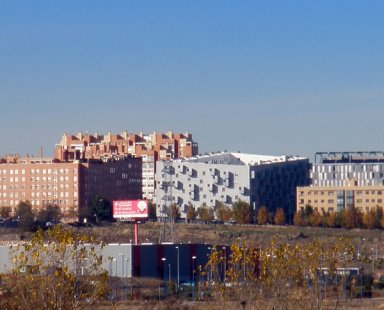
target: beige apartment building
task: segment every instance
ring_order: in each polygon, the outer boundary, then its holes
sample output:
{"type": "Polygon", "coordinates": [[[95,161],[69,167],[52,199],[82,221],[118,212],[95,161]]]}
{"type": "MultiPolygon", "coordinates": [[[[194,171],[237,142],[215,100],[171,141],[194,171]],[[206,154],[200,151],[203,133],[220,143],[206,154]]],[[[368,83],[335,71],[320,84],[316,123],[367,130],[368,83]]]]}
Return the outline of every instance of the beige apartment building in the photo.
{"type": "Polygon", "coordinates": [[[189,132],[183,133],[174,133],[171,131],[164,133],[159,133],[155,132],[151,134],[136,133],[129,133],[125,131],[120,134],[113,134],[109,133],[104,135],[96,134],[84,134],[80,132],[75,135],[64,133],[59,143],[55,147],[55,158],[61,161],[67,162],[71,162],[75,160],[110,158],[123,155],[124,156],[130,155],[142,159],[142,187],[143,197],[151,200],[154,198],[155,186],[155,177],[156,161],[169,159],[186,158],[194,156],[198,154],[198,144],[192,140],[192,136],[189,132]]]}
{"type": "Polygon", "coordinates": [[[55,205],[59,206],[63,214],[89,216],[88,207],[92,198],[98,195],[110,201],[124,199],[142,199],[142,166],[141,159],[130,157],[120,157],[103,161],[97,160],[63,162],[50,158],[36,158],[32,157],[22,158],[16,156],[0,159],[0,206],[9,207],[14,211],[20,201],[30,201],[34,210],[38,210],[49,205],[55,205]]]}
{"type": "Polygon", "coordinates": [[[308,205],[309,205],[319,212],[324,211],[340,211],[352,207],[361,211],[365,212],[373,208],[380,207],[384,207],[384,185],[368,186],[358,186],[352,182],[346,186],[315,186],[297,187],[296,198],[297,206],[297,210],[303,209],[308,205]]]}

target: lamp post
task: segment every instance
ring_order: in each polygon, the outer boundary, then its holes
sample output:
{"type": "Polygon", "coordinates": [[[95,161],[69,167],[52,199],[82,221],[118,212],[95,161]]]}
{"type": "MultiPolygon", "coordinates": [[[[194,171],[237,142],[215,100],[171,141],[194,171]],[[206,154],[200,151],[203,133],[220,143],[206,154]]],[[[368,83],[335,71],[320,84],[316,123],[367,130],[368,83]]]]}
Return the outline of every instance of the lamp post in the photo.
{"type": "Polygon", "coordinates": [[[222,247],[222,248],[224,251],[224,261],[223,276],[223,280],[225,283],[226,279],[226,247],[222,247]]]}
{"type": "Polygon", "coordinates": [[[195,299],[195,262],[196,256],[192,256],[192,283],[193,289],[193,293],[192,295],[194,301],[195,299]]]}
{"type": "Polygon", "coordinates": [[[177,278],[176,293],[178,293],[180,281],[179,274],[180,269],[179,260],[179,247],[177,246],[175,247],[177,251],[177,278]]]}
{"type": "Polygon", "coordinates": [[[124,253],[119,253],[118,256],[122,256],[122,270],[121,275],[122,281],[121,281],[123,285],[122,294],[122,299],[124,299],[124,263],[125,257],[124,253]]]}
{"type": "Polygon", "coordinates": [[[116,302],[118,300],[117,291],[117,259],[115,258],[113,258],[113,260],[115,263],[115,298],[116,302]]]}
{"type": "Polygon", "coordinates": [[[128,279],[129,273],[129,259],[127,258],[125,259],[126,265],[126,271],[125,269],[126,273],[126,294],[127,300],[129,299],[129,295],[128,290],[129,283],[128,279]]]}
{"type": "MultiPolygon", "coordinates": [[[[112,287],[112,261],[113,261],[112,257],[109,257],[110,262],[109,267],[109,285],[111,289],[112,287]]],[[[110,300],[112,300],[112,289],[110,295],[110,300]]]]}
{"type": "Polygon", "coordinates": [[[165,266],[166,262],[166,258],[163,257],[162,259],[163,263],[163,281],[165,289],[166,289],[165,282],[166,268],[165,266]]]}
{"type": "Polygon", "coordinates": [[[168,274],[168,278],[169,284],[170,286],[171,278],[171,264],[168,264],[168,270],[169,268],[168,274]]]}

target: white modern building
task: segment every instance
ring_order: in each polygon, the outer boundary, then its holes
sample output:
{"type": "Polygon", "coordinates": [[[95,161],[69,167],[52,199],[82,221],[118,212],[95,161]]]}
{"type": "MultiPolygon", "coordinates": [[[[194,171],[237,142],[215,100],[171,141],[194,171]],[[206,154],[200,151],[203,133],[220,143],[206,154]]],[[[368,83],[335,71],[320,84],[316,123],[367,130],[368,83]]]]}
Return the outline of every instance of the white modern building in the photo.
{"type": "Polygon", "coordinates": [[[213,208],[220,202],[230,206],[236,201],[241,200],[250,204],[255,213],[261,206],[266,206],[270,212],[275,212],[277,208],[284,208],[286,214],[292,216],[295,209],[295,192],[296,186],[303,186],[308,184],[309,161],[307,158],[286,156],[271,156],[224,152],[200,156],[182,160],[175,160],[170,162],[162,161],[157,162],[156,183],[157,212],[160,217],[160,212],[167,201],[171,200],[179,206],[182,218],[186,216],[187,207],[191,203],[196,209],[203,204],[213,208]]]}

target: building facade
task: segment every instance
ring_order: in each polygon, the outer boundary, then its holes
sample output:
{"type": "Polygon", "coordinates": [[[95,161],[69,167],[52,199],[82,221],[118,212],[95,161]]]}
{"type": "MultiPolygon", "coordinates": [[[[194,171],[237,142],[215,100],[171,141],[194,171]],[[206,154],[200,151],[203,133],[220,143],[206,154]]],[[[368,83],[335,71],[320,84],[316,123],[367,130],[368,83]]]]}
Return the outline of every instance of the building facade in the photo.
{"type": "Polygon", "coordinates": [[[275,212],[277,208],[283,208],[287,216],[293,215],[295,208],[295,192],[296,186],[308,185],[308,169],[309,163],[308,159],[299,157],[254,155],[238,153],[219,153],[201,156],[183,160],[176,160],[172,162],[170,169],[166,169],[167,162],[158,161],[157,165],[156,180],[157,211],[159,217],[166,200],[171,196],[173,201],[180,207],[182,219],[186,216],[187,209],[189,204],[197,208],[204,204],[209,207],[214,208],[220,203],[230,206],[236,201],[241,200],[249,203],[255,213],[263,206],[267,207],[270,212],[275,212]]]}
{"type": "Polygon", "coordinates": [[[118,156],[126,156],[130,155],[137,158],[142,158],[142,187],[143,197],[150,200],[154,199],[155,183],[154,177],[156,168],[155,164],[157,160],[187,158],[198,154],[198,147],[197,143],[193,141],[192,136],[189,132],[183,133],[174,133],[170,131],[165,133],[159,133],[155,132],[148,135],[141,132],[138,134],[123,132],[120,134],[113,134],[109,133],[105,135],[80,133],[73,135],[65,133],[62,137],[59,144],[55,145],[55,158],[61,161],[70,162],[76,160],[111,158],[118,156]]]}
{"type": "Polygon", "coordinates": [[[364,212],[372,208],[383,206],[384,178],[384,152],[320,152],[315,154],[315,162],[312,166],[310,174],[311,185],[307,187],[297,187],[297,210],[301,209],[308,205],[319,211],[339,211],[351,207],[359,209],[364,212]]]}
{"type": "Polygon", "coordinates": [[[115,199],[141,199],[141,178],[142,168],[141,159],[125,157],[116,158],[103,161],[99,160],[63,162],[50,158],[39,158],[29,157],[25,158],[10,157],[0,160],[0,206],[5,207],[10,207],[13,213],[19,202],[27,200],[31,202],[33,209],[38,210],[49,205],[55,205],[59,206],[63,214],[87,214],[88,207],[91,199],[97,195],[111,201],[115,199]]]}
{"type": "Polygon", "coordinates": [[[363,212],[369,211],[370,209],[378,207],[384,207],[384,185],[364,186],[359,186],[352,183],[347,186],[319,186],[297,187],[297,209],[302,210],[307,206],[312,206],[316,210],[320,212],[336,212],[350,208],[354,208],[363,212]]]}

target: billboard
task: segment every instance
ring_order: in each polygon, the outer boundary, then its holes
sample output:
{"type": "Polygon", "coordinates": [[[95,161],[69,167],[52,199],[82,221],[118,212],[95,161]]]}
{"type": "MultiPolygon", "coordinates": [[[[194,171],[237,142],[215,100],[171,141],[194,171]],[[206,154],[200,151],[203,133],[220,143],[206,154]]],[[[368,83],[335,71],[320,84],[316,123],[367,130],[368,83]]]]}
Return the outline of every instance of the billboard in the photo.
{"type": "Polygon", "coordinates": [[[148,216],[148,201],[146,200],[125,200],[123,201],[113,201],[113,218],[120,219],[140,219],[147,218],[148,216]]]}

